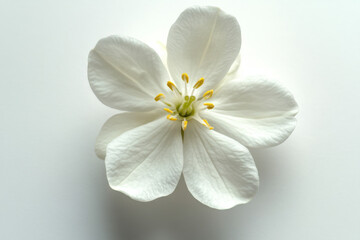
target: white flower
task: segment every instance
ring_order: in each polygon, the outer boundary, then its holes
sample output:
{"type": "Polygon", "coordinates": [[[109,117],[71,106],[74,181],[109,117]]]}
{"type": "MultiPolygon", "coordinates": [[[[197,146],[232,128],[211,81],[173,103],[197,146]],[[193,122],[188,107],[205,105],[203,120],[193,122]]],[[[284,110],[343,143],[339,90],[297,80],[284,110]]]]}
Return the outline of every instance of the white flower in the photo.
{"type": "Polygon", "coordinates": [[[277,145],[284,141],[295,128],[296,122],[297,105],[291,93],[276,83],[261,78],[227,81],[230,77],[225,77],[239,53],[241,42],[240,28],[236,19],[215,7],[192,7],[185,10],[171,27],[167,42],[167,63],[171,78],[156,52],[142,42],[128,37],[110,36],[99,41],[89,55],[88,76],[92,89],[101,102],[110,107],[129,112],[117,114],[105,123],[97,139],[96,150],[97,155],[105,160],[108,181],[112,188],[140,201],[149,201],[168,195],[174,191],[182,172],[189,190],[196,199],[212,208],[225,209],[247,202],[253,197],[258,188],[258,174],[253,158],[246,147],[265,147],[277,145]]]}

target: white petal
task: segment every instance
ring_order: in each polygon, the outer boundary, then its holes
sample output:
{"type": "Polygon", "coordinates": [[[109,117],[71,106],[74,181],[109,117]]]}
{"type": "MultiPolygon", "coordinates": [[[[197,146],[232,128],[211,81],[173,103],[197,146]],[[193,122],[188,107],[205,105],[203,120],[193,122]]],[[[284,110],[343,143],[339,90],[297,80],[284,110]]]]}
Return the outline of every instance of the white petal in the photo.
{"type": "Polygon", "coordinates": [[[158,94],[164,91],[168,77],[167,71],[155,51],[142,42],[132,38],[115,36],[111,36],[100,40],[92,51],[90,52],[88,60],[88,76],[91,87],[98,98],[106,105],[113,108],[130,111],[149,111],[153,109],[157,106],[153,98],[158,94]]]}
{"type": "Polygon", "coordinates": [[[226,78],[230,79],[229,80],[233,78],[234,76],[235,78],[236,73],[237,73],[241,63],[241,55],[239,54],[236,58],[225,77],[226,78]]]}
{"type": "Polygon", "coordinates": [[[216,91],[223,87],[223,85],[227,83],[229,81],[236,79],[236,78],[241,61],[241,55],[239,54],[235,60],[227,73],[223,79],[218,85],[216,89],[213,90],[216,91]]]}
{"type": "Polygon", "coordinates": [[[167,45],[168,55],[168,68],[174,80],[180,85],[182,73],[188,73],[192,86],[200,77],[205,79],[204,85],[200,89],[207,90],[216,87],[226,74],[240,51],[241,37],[240,28],[236,18],[227,14],[220,9],[215,7],[192,7],[185,10],[171,27],[168,37],[167,45]]]}
{"type": "Polygon", "coordinates": [[[289,137],[296,125],[296,121],[295,116],[298,111],[298,106],[293,96],[288,90],[277,83],[263,78],[254,77],[241,81],[228,82],[217,94],[216,92],[210,102],[216,104],[213,110],[202,112],[201,116],[209,121],[215,130],[237,140],[242,144],[249,147],[267,147],[276,145],[281,143],[289,137]]]}
{"type": "Polygon", "coordinates": [[[155,42],[153,41],[148,43],[151,48],[158,54],[164,66],[167,67],[167,54],[166,45],[166,41],[157,41],[155,42]]]}
{"type": "Polygon", "coordinates": [[[149,112],[140,113],[130,112],[122,113],[115,115],[108,119],[102,127],[98,136],[96,140],[95,151],[98,157],[105,160],[106,152],[106,148],[109,143],[123,133],[127,131],[142,125],[150,122],[164,115],[157,111],[153,111],[149,112]]]}
{"type": "Polygon", "coordinates": [[[180,122],[169,121],[164,117],[134,129],[126,132],[108,144],[105,162],[109,184],[113,189],[124,193],[134,199],[140,201],[150,201],[160,197],[168,195],[173,192],[179,180],[183,165],[183,151],[180,122]]]}
{"type": "Polygon", "coordinates": [[[259,183],[258,178],[258,173],[252,157],[248,150],[243,146],[234,140],[217,132],[209,130],[195,121],[190,122],[187,129],[184,134],[184,177],[188,188],[194,197],[202,203],[210,207],[218,209],[227,209],[239,204],[247,203],[254,195],[257,191],[259,183]]]}

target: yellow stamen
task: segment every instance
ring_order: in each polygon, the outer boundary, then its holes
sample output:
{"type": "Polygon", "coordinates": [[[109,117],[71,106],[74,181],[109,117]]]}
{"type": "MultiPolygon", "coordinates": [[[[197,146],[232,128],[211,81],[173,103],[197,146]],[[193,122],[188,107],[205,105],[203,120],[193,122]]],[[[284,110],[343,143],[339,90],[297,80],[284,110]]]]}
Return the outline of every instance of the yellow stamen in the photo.
{"type": "Polygon", "coordinates": [[[159,101],[161,99],[165,98],[164,94],[161,93],[159,94],[154,98],[156,100],[154,101],[159,101]]]}
{"type": "Polygon", "coordinates": [[[211,126],[206,119],[204,119],[202,120],[206,123],[204,124],[203,125],[207,127],[211,130],[212,130],[215,128],[211,126]]]}
{"type": "Polygon", "coordinates": [[[213,93],[213,89],[210,90],[204,93],[203,97],[206,99],[210,98],[211,96],[212,98],[213,93]]]}
{"type": "Polygon", "coordinates": [[[172,114],[173,112],[173,111],[167,108],[162,109],[166,111],[167,111],[167,112],[172,114]]]}
{"type": "Polygon", "coordinates": [[[167,119],[174,121],[175,121],[178,119],[169,114],[168,116],[167,114],[167,119]]]}
{"type": "Polygon", "coordinates": [[[207,120],[205,119],[202,120],[205,122],[206,126],[210,126],[207,120]]]}
{"type": "Polygon", "coordinates": [[[185,80],[187,84],[189,81],[189,77],[187,73],[183,73],[182,75],[182,79],[184,82],[185,80]]]}
{"type": "Polygon", "coordinates": [[[204,78],[200,78],[195,84],[193,87],[195,89],[197,89],[202,86],[204,82],[204,78]]]}
{"type": "Polygon", "coordinates": [[[168,80],[167,85],[168,87],[178,95],[181,95],[181,93],[173,82],[169,81],[168,80]]]}
{"type": "Polygon", "coordinates": [[[182,123],[182,127],[184,131],[185,131],[187,127],[188,121],[184,120],[182,123]]]}
{"type": "Polygon", "coordinates": [[[208,109],[213,109],[214,108],[214,104],[210,103],[204,103],[205,107],[206,105],[208,109]]]}
{"type": "Polygon", "coordinates": [[[169,81],[168,80],[167,85],[173,92],[175,88],[176,90],[176,86],[173,82],[169,81]]]}

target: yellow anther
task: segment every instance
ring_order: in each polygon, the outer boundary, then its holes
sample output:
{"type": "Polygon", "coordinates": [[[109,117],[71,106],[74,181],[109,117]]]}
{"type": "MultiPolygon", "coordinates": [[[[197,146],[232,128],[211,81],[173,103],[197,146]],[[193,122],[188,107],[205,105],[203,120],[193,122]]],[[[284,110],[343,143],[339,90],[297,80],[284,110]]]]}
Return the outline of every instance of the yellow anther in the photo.
{"type": "Polygon", "coordinates": [[[195,84],[193,87],[195,89],[197,89],[202,86],[204,82],[204,78],[200,78],[195,84]]]}
{"type": "Polygon", "coordinates": [[[213,109],[214,108],[214,104],[210,103],[204,103],[205,107],[206,105],[208,109],[213,109]]]}
{"type": "Polygon", "coordinates": [[[162,109],[166,111],[167,111],[167,112],[172,114],[173,112],[173,111],[167,108],[162,109]]]}
{"type": "Polygon", "coordinates": [[[203,97],[206,99],[210,98],[210,96],[211,98],[213,94],[213,90],[212,89],[204,93],[203,97]]]}
{"type": "Polygon", "coordinates": [[[168,80],[167,85],[168,87],[178,95],[181,95],[181,93],[173,82],[169,81],[168,80]]]}
{"type": "Polygon", "coordinates": [[[169,114],[168,116],[167,114],[167,119],[174,121],[175,121],[178,119],[169,114]]]}
{"type": "Polygon", "coordinates": [[[185,80],[187,84],[189,81],[189,77],[187,73],[183,73],[182,75],[182,79],[184,82],[185,80]]]}
{"type": "Polygon", "coordinates": [[[205,126],[210,126],[207,120],[205,119],[202,120],[205,122],[205,126]]]}
{"type": "Polygon", "coordinates": [[[208,130],[212,130],[215,128],[211,126],[206,119],[204,119],[202,120],[206,123],[204,124],[202,124],[210,129],[208,130]]]}
{"type": "Polygon", "coordinates": [[[185,131],[187,127],[188,121],[184,120],[183,122],[182,120],[182,129],[185,131]]]}
{"type": "Polygon", "coordinates": [[[159,94],[154,98],[156,100],[154,101],[159,101],[161,99],[165,98],[164,94],[161,93],[159,94]]]}
{"type": "Polygon", "coordinates": [[[176,90],[176,86],[173,82],[169,81],[168,80],[167,85],[173,92],[175,88],[176,90]]]}

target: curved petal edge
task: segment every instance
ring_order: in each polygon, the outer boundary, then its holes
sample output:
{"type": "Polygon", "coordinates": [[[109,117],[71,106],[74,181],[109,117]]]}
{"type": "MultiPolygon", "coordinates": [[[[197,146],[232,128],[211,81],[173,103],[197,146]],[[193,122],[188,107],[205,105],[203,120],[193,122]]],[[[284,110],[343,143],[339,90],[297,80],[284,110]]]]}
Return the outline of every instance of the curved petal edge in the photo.
{"type": "Polygon", "coordinates": [[[184,168],[183,172],[186,184],[189,190],[196,199],[207,206],[218,209],[229,209],[239,204],[243,204],[249,202],[257,192],[259,184],[258,172],[250,152],[246,148],[236,141],[226,136],[214,131],[209,130],[198,123],[191,123],[188,130],[184,132],[184,168]]]}
{"type": "Polygon", "coordinates": [[[108,145],[105,162],[108,181],[111,188],[121,192],[138,201],[151,201],[157,198],[169,195],[173,192],[180,178],[183,166],[183,150],[180,124],[175,123],[164,118],[159,119],[126,132],[115,139],[108,145]]]}

